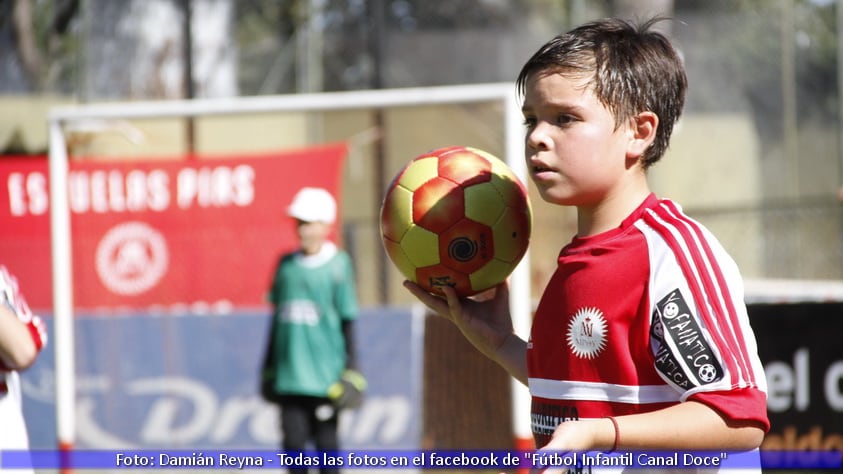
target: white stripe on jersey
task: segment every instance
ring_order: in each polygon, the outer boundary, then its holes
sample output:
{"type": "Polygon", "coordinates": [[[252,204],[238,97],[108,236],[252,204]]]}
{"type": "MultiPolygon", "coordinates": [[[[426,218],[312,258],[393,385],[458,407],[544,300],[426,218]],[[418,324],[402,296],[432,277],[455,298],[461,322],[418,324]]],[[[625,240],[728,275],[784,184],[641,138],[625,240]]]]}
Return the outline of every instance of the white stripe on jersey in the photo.
{"type": "Polygon", "coordinates": [[[634,404],[641,404],[675,402],[680,401],[680,393],[668,385],[635,386],[593,382],[573,381],[565,381],[535,378],[530,378],[528,382],[531,396],[555,400],[574,400],[599,401],[634,404]]]}
{"type": "MultiPolygon", "coordinates": [[[[717,340],[717,329],[713,330],[710,318],[704,317],[702,313],[708,311],[704,308],[700,308],[699,304],[708,305],[699,292],[691,288],[698,288],[699,270],[696,266],[687,264],[689,252],[687,244],[673,227],[666,223],[656,215],[650,215],[648,219],[638,221],[636,225],[647,239],[652,269],[650,279],[650,302],[656,302],[670,292],[678,289],[684,297],[692,313],[696,315],[709,347],[723,367],[726,376],[718,385],[717,389],[729,389],[732,385],[731,379],[735,373],[734,364],[723,360],[723,342],[717,340]],[[693,273],[690,277],[689,272],[693,273]]],[[[691,373],[682,357],[678,357],[676,362],[683,366],[686,374],[691,373]]],[[[679,349],[672,346],[670,352],[677,354],[679,349]]]]}
{"type": "Polygon", "coordinates": [[[710,307],[703,309],[703,316],[710,327],[716,328],[715,339],[721,344],[728,346],[731,350],[720,352],[729,354],[732,360],[729,366],[737,369],[734,374],[738,377],[737,386],[748,386],[747,379],[749,375],[745,356],[741,350],[735,334],[735,309],[731,301],[727,304],[726,300],[729,290],[722,273],[722,268],[717,261],[713,261],[712,250],[708,241],[700,238],[700,231],[696,223],[686,216],[682,215],[679,210],[662,205],[663,215],[675,219],[671,221],[686,237],[686,242],[689,247],[693,245],[693,251],[688,253],[693,264],[690,268],[694,271],[695,283],[700,293],[694,293],[695,297],[699,294],[704,294],[710,307]],[[721,318],[713,317],[712,313],[721,315],[721,318]]]}
{"type": "MultiPolygon", "coordinates": [[[[661,237],[661,244],[667,247],[656,250],[672,252],[685,275],[696,310],[730,378],[722,381],[727,387],[765,387],[755,374],[760,363],[752,359],[756,349],[750,341],[755,341],[751,331],[742,298],[742,281],[737,267],[715,238],[697,223],[685,215],[676,204],[665,200],[657,208],[646,211],[643,221],[638,221],[637,226],[641,229],[645,225],[661,237]]],[[[660,245],[650,240],[651,234],[645,232],[652,250],[660,245]]]]}

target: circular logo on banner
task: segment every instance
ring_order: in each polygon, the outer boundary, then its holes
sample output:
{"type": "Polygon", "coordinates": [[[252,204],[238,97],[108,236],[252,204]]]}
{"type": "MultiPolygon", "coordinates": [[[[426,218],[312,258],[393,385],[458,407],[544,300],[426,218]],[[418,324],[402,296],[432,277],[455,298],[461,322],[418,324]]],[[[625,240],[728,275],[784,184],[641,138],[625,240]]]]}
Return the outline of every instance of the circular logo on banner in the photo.
{"type": "Polygon", "coordinates": [[[140,294],[156,285],[165,273],[168,266],[168,252],[166,242],[162,234],[147,224],[140,222],[128,222],[116,226],[107,232],[98,245],[96,252],[96,270],[103,284],[114,293],[127,296],[140,294]]]}

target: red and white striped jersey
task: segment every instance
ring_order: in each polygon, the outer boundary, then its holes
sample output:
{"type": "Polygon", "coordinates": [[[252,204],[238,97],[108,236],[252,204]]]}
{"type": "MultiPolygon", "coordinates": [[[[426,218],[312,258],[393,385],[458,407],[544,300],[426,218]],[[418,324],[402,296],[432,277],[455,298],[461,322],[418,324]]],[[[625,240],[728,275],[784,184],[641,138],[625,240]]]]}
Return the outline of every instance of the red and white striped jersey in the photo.
{"type": "MultiPolygon", "coordinates": [[[[24,450],[29,448],[28,436],[22,410],[22,395],[19,374],[0,359],[0,450],[24,450]]],[[[25,300],[19,292],[17,281],[7,270],[4,266],[0,265],[0,304],[10,310],[29,330],[29,335],[33,340],[36,348],[40,351],[47,342],[46,328],[41,319],[32,313],[25,300]]],[[[9,472],[25,473],[33,471],[30,469],[22,469],[9,472]]],[[[8,313],[2,313],[0,317],[9,317],[8,313]]]]}
{"type": "Polygon", "coordinates": [[[545,445],[560,421],[648,412],[692,399],[709,405],[731,420],[753,420],[769,427],[766,409],[766,382],[744,302],[742,278],[735,263],[709,231],[683,213],[677,204],[651,195],[618,228],[593,236],[576,238],[559,253],[557,270],[548,283],[537,309],[527,350],[529,385],[532,398],[532,426],[538,447],[545,445]]]}

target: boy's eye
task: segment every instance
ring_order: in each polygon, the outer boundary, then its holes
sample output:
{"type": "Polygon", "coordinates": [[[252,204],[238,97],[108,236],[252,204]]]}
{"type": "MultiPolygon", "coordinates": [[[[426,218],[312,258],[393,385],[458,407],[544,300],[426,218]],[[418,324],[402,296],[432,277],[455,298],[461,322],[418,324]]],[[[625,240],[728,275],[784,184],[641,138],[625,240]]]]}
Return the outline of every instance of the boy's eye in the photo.
{"type": "Polygon", "coordinates": [[[525,126],[529,128],[531,128],[535,126],[536,122],[536,118],[534,117],[524,117],[523,124],[525,126]]]}
{"type": "Polygon", "coordinates": [[[564,124],[568,124],[575,121],[574,117],[570,115],[564,114],[557,116],[557,124],[564,125],[564,124]]]}

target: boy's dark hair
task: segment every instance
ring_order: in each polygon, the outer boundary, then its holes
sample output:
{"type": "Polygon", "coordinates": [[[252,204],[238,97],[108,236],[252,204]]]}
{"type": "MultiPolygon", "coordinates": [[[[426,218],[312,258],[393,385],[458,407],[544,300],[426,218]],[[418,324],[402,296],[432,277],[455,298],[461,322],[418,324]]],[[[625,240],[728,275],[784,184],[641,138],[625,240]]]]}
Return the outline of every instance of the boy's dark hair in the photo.
{"type": "Polygon", "coordinates": [[[517,91],[523,97],[528,79],[534,75],[551,73],[581,75],[593,74],[589,83],[598,99],[613,113],[618,126],[641,112],[650,111],[658,115],[659,123],[655,140],[641,158],[642,166],[646,168],[658,161],[668,148],[673,127],[682,113],[687,85],[687,79],[682,61],[668,39],[663,34],[649,30],[661,18],[653,18],[638,26],[620,19],[604,19],[587,23],[552,39],[543,46],[525,63],[516,80],[517,91]]]}

